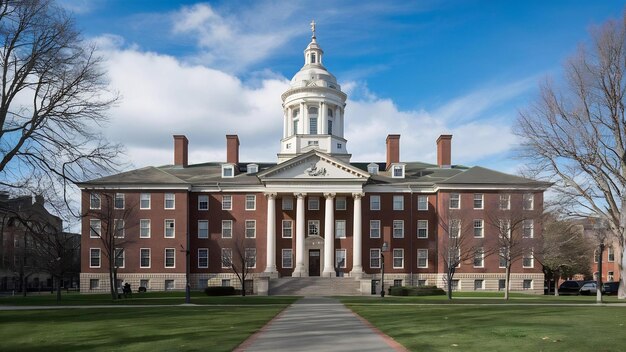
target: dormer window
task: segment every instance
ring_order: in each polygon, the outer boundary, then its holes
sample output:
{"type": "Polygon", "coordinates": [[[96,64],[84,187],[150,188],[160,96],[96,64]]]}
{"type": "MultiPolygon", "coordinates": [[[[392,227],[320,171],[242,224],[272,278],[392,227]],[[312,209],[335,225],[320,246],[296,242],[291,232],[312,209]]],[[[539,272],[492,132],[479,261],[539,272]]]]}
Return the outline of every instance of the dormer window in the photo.
{"type": "Polygon", "coordinates": [[[368,164],[368,173],[374,175],[378,174],[379,170],[379,165],[375,163],[372,163],[368,164]]]}
{"type": "Polygon", "coordinates": [[[248,164],[247,167],[247,174],[257,173],[258,171],[258,165],[256,164],[248,164]]]}
{"type": "Polygon", "coordinates": [[[225,178],[230,178],[234,177],[234,165],[230,164],[223,164],[222,167],[222,177],[225,178]]]}
{"type": "Polygon", "coordinates": [[[393,164],[392,167],[392,178],[404,178],[405,176],[405,165],[403,164],[393,164]]]}

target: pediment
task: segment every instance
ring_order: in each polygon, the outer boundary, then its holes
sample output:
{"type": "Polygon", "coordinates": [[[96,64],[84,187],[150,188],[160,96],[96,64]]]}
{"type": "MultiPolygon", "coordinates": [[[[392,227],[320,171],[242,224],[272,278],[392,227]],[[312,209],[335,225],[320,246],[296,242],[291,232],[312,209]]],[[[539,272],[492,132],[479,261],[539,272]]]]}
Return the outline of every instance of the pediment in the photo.
{"type": "Polygon", "coordinates": [[[308,180],[312,181],[317,180],[360,179],[367,179],[369,174],[357,168],[317,151],[313,151],[306,154],[302,155],[278,165],[264,172],[259,177],[263,180],[281,179],[308,180]]]}

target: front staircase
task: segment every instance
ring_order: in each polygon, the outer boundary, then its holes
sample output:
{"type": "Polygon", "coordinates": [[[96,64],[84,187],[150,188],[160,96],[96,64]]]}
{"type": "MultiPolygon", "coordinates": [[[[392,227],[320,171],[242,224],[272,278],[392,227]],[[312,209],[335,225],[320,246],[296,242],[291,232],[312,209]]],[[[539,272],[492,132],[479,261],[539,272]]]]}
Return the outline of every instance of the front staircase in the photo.
{"type": "Polygon", "coordinates": [[[284,295],[307,296],[347,296],[362,295],[360,290],[361,286],[361,282],[353,278],[345,277],[283,277],[269,280],[269,295],[284,295]]]}

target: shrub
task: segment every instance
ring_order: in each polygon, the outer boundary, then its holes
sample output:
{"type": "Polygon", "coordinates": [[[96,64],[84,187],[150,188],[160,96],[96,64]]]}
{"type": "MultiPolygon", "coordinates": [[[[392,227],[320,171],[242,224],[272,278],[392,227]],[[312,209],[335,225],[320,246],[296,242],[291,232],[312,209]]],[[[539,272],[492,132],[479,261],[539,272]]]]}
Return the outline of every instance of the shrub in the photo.
{"type": "Polygon", "coordinates": [[[205,294],[209,296],[223,296],[234,295],[235,293],[235,288],[231,286],[212,286],[204,289],[205,294]]]}
{"type": "Polygon", "coordinates": [[[138,290],[139,293],[143,293],[147,292],[147,291],[146,287],[139,287],[138,290]]]}
{"type": "Polygon", "coordinates": [[[392,286],[390,290],[389,294],[395,296],[424,296],[445,295],[445,291],[442,289],[435,286],[421,286],[417,287],[413,286],[392,286]]]}

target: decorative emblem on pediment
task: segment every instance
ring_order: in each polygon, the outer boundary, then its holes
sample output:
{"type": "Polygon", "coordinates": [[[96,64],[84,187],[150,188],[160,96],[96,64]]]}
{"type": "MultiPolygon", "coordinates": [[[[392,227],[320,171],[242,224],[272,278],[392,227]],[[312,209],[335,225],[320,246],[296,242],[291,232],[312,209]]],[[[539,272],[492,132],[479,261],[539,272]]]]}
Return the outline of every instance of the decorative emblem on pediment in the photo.
{"type": "Polygon", "coordinates": [[[325,168],[318,168],[316,164],[313,163],[309,168],[305,169],[305,173],[309,175],[314,177],[317,176],[324,176],[328,173],[327,172],[325,168]]]}

